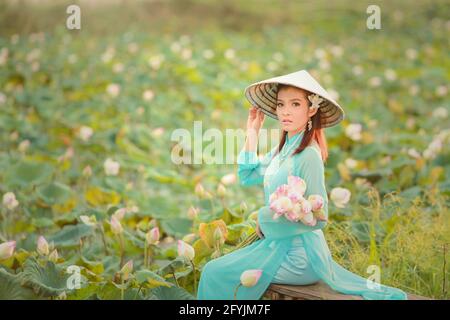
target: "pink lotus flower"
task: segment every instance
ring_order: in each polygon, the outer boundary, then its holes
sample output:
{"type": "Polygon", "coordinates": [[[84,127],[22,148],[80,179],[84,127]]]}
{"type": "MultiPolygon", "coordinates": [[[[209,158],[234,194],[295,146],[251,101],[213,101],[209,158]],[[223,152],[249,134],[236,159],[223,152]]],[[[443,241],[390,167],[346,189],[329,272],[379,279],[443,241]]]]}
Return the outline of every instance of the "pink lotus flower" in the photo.
{"type": "Polygon", "coordinates": [[[308,214],[304,215],[302,219],[300,220],[306,225],[311,226],[315,226],[317,222],[317,221],[314,217],[313,213],[310,211],[308,214]]]}
{"type": "Polygon", "coordinates": [[[293,202],[299,202],[302,198],[303,200],[303,196],[299,193],[295,191],[291,191],[288,194],[288,198],[293,202]]]}
{"type": "Polygon", "coordinates": [[[0,261],[8,259],[13,256],[15,249],[16,245],[16,241],[10,241],[0,244],[0,261]]]}
{"type": "Polygon", "coordinates": [[[311,213],[312,209],[312,205],[311,204],[308,200],[304,199],[300,201],[301,205],[301,211],[303,215],[307,215],[307,214],[311,213]]]}
{"type": "Polygon", "coordinates": [[[351,196],[351,192],[348,189],[337,187],[331,190],[330,198],[336,206],[336,207],[340,208],[344,208],[349,201],[351,196]]]}
{"type": "Polygon", "coordinates": [[[271,194],[269,198],[269,203],[271,203],[277,200],[278,196],[276,193],[277,192],[275,192],[271,194]]]}
{"type": "Polygon", "coordinates": [[[275,192],[277,197],[287,196],[289,191],[289,186],[285,184],[280,186],[276,189],[276,191],[275,192]]]}
{"type": "Polygon", "coordinates": [[[322,196],[318,195],[310,195],[307,200],[311,203],[312,207],[312,211],[317,211],[323,208],[324,204],[324,200],[322,196]]]}
{"type": "MultiPolygon", "coordinates": [[[[291,210],[286,214],[286,218],[291,221],[294,222],[296,222],[300,220],[302,216],[300,210],[291,210]]],[[[295,205],[298,206],[298,204],[295,205]]]]}
{"type": "Polygon", "coordinates": [[[271,204],[271,209],[278,215],[276,216],[280,216],[292,210],[292,202],[288,197],[284,196],[282,196],[271,204]]]}
{"type": "Polygon", "coordinates": [[[305,193],[306,189],[306,185],[305,181],[301,178],[297,176],[292,176],[292,175],[288,177],[288,185],[292,190],[298,192],[302,197],[305,193]]]}
{"type": "Polygon", "coordinates": [[[269,196],[269,207],[274,212],[273,217],[274,220],[279,218],[284,215],[287,220],[294,222],[300,221],[305,224],[311,226],[315,226],[318,220],[327,220],[326,213],[324,210],[324,200],[322,196],[317,194],[311,195],[307,199],[303,198],[307,187],[305,182],[302,178],[295,176],[288,176],[288,184],[281,185],[269,196]]]}
{"type": "Polygon", "coordinates": [[[11,210],[15,208],[19,205],[19,203],[16,199],[16,197],[14,193],[12,192],[8,192],[3,195],[3,205],[7,207],[7,208],[11,210]]]}

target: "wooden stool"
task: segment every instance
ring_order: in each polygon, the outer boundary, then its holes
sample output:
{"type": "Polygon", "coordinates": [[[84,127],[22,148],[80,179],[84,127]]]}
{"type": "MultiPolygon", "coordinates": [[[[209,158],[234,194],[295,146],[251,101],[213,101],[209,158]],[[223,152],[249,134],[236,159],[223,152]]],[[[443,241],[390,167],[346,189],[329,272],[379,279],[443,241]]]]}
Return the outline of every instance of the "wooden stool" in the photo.
{"type": "MultiPolygon", "coordinates": [[[[277,284],[271,284],[265,293],[263,297],[272,300],[364,300],[361,296],[341,294],[335,291],[322,281],[319,281],[318,283],[310,285],[301,286],[277,284]]],[[[416,295],[412,294],[408,294],[408,300],[431,300],[431,298],[416,295]]]]}

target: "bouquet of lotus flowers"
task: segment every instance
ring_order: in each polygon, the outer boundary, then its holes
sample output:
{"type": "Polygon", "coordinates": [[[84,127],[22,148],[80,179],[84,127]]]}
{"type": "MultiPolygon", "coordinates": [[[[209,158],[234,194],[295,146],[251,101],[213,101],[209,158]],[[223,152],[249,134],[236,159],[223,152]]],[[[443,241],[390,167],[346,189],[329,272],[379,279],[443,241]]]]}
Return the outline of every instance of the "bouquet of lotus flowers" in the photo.
{"type": "Polygon", "coordinates": [[[270,209],[274,212],[273,219],[277,219],[282,216],[284,216],[290,221],[295,222],[299,221],[309,226],[315,226],[318,220],[326,221],[326,216],[323,208],[324,204],[324,200],[322,196],[315,194],[311,195],[305,200],[304,195],[307,187],[305,181],[299,177],[290,175],[288,178],[288,183],[278,187],[274,193],[272,193],[269,199],[270,209]]]}
{"type": "MultiPolygon", "coordinates": [[[[324,209],[324,200],[322,196],[314,194],[305,199],[304,197],[307,186],[304,180],[296,176],[288,176],[288,183],[278,187],[269,199],[269,208],[274,212],[273,219],[277,219],[284,215],[289,221],[295,222],[299,221],[309,226],[315,226],[318,221],[327,221],[324,209]]],[[[237,250],[247,246],[260,239],[259,238],[255,231],[230,251],[237,250]]]]}

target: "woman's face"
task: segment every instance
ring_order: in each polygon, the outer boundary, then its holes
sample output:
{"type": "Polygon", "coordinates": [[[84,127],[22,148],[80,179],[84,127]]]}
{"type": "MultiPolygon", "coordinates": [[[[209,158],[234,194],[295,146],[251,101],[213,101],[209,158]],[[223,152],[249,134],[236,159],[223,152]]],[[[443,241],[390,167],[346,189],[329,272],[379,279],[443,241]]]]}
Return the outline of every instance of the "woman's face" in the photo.
{"type": "Polygon", "coordinates": [[[312,117],[317,111],[317,109],[310,109],[308,104],[310,104],[305,91],[299,88],[290,86],[286,87],[283,87],[278,91],[276,111],[281,128],[285,131],[295,133],[300,131],[305,128],[310,117],[312,117]]]}

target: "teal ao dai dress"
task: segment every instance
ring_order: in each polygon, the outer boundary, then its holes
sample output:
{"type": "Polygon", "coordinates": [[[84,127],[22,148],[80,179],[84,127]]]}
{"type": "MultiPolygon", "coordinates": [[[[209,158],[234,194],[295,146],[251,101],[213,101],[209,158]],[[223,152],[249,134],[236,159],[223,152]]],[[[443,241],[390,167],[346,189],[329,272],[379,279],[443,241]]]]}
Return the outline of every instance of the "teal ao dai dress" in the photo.
{"type": "Polygon", "coordinates": [[[314,194],[320,194],[324,200],[324,212],[328,218],[328,198],[325,185],[324,166],[318,145],[314,143],[305,148],[301,153],[289,156],[299,145],[304,133],[304,129],[290,138],[286,135],[286,141],[280,153],[276,152],[277,147],[268,152],[261,161],[255,152],[241,151],[238,157],[238,175],[241,185],[248,186],[263,184],[265,203],[258,211],[258,221],[264,237],[245,247],[210,261],[204,265],[198,287],[197,300],[229,300],[234,299],[235,288],[239,285],[242,272],[251,269],[259,269],[263,271],[258,283],[252,287],[240,287],[237,293],[237,300],[256,300],[261,298],[271,283],[302,285],[311,284],[321,280],[337,291],[346,294],[359,295],[366,299],[407,300],[407,294],[399,289],[379,284],[368,285],[367,279],[348,271],[333,260],[322,231],[327,221],[318,221],[315,226],[308,226],[300,222],[292,222],[282,216],[276,220],[272,219],[273,213],[269,207],[269,197],[281,184],[286,184],[288,175],[296,175],[305,180],[307,188],[304,197],[314,194]]]}

